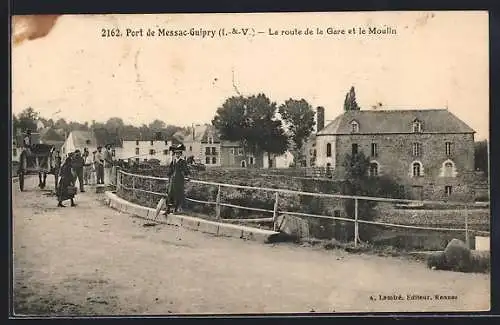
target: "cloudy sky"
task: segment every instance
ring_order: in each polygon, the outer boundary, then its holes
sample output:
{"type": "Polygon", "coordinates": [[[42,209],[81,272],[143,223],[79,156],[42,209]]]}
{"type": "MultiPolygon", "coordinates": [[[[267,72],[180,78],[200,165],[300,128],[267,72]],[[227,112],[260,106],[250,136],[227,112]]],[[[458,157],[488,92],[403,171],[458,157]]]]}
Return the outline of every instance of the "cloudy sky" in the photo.
{"type": "Polygon", "coordinates": [[[384,104],[384,109],[447,108],[477,131],[477,139],[488,138],[489,121],[488,38],[488,17],[486,12],[379,12],[373,13],[324,13],[181,15],[95,15],[61,16],[47,36],[18,44],[12,48],[12,109],[17,114],[29,105],[48,118],[62,118],[80,121],[104,121],[117,115],[126,122],[138,125],[158,118],[169,124],[183,125],[210,122],[216,110],[226,98],[238,94],[249,95],[263,92],[279,104],[289,98],[305,98],[312,106],[325,106],[327,120],[332,119],[342,112],[344,96],[351,86],[355,86],[359,105],[366,110],[379,101],[384,104]],[[203,38],[195,36],[179,37],[145,37],[145,30],[163,28],[173,30],[190,29],[219,31],[222,27],[227,31],[233,28],[252,28],[256,35],[203,38]],[[269,30],[290,30],[296,28],[324,29],[325,35],[269,36],[269,30]],[[144,37],[101,37],[102,28],[119,28],[124,34],[127,28],[143,29],[144,37]],[[386,27],[396,30],[397,35],[359,35],[359,28],[386,27]],[[357,34],[335,35],[325,33],[328,27],[335,29],[357,29],[357,34]]]}

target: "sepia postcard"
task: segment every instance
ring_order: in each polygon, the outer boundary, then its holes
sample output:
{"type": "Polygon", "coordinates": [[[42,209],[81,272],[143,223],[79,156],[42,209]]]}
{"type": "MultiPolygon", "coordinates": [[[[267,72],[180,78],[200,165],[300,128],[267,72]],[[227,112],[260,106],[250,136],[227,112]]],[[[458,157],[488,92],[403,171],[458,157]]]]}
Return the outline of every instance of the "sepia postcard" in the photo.
{"type": "Polygon", "coordinates": [[[489,52],[488,12],[476,11],[390,11],[380,12],[47,15],[13,16],[11,41],[12,131],[11,153],[12,195],[12,317],[71,316],[308,314],[490,311],[489,52]]]}

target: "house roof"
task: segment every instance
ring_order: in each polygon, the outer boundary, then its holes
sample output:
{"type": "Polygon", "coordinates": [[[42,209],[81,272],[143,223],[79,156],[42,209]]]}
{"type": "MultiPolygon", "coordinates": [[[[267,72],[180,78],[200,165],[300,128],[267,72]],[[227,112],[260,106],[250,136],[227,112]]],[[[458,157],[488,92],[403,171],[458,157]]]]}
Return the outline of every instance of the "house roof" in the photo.
{"type": "Polygon", "coordinates": [[[73,140],[74,146],[77,148],[104,146],[107,144],[111,144],[113,146],[120,146],[123,144],[116,134],[109,134],[108,130],[102,129],[96,129],[92,131],[78,130],[71,131],[70,135],[73,140]]]}
{"type": "Polygon", "coordinates": [[[412,133],[412,125],[415,120],[420,121],[422,126],[422,133],[474,133],[475,131],[453,114],[446,109],[423,109],[421,110],[370,110],[348,111],[339,116],[327,125],[324,129],[317,133],[317,135],[330,135],[351,134],[351,122],[356,121],[359,125],[359,134],[409,133],[412,133]]]}
{"type": "Polygon", "coordinates": [[[220,138],[219,134],[215,128],[215,127],[209,124],[204,124],[202,125],[196,125],[188,130],[181,130],[175,133],[173,137],[181,141],[208,142],[208,138],[211,133],[213,138],[213,142],[220,142],[220,138]]]}

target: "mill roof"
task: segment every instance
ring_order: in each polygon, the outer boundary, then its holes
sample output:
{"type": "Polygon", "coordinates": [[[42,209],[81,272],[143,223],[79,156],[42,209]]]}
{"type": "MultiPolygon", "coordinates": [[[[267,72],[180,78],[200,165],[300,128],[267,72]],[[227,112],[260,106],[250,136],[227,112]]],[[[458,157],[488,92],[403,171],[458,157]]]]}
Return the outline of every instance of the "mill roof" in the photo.
{"type": "Polygon", "coordinates": [[[422,133],[475,133],[475,131],[464,122],[446,109],[420,109],[416,110],[369,110],[347,111],[337,117],[316,135],[332,135],[351,134],[352,127],[351,124],[354,120],[359,126],[359,134],[398,134],[413,133],[412,125],[416,121],[421,122],[422,133]]]}

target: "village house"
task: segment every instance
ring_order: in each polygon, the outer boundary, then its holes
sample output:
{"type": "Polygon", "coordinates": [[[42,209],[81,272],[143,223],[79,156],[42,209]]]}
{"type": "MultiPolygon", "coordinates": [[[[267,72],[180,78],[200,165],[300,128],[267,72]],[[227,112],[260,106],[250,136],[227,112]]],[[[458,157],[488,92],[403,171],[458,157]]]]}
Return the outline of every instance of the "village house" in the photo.
{"type": "Polygon", "coordinates": [[[89,130],[74,130],[69,133],[64,143],[61,147],[60,153],[64,160],[68,153],[73,152],[78,149],[82,152],[84,148],[88,148],[91,153],[96,150],[99,145],[103,147],[108,144],[112,147],[111,151],[113,156],[116,157],[116,151],[122,149],[122,142],[116,134],[110,134],[106,129],[93,129],[89,130]]]}
{"type": "Polygon", "coordinates": [[[316,157],[317,153],[316,146],[316,134],[324,128],[325,124],[325,111],[324,107],[317,107],[316,112],[316,132],[311,134],[305,142],[303,149],[303,156],[306,158],[302,165],[306,167],[316,167],[316,157]]]}
{"type": "Polygon", "coordinates": [[[169,149],[173,142],[172,140],[165,139],[159,133],[154,138],[149,140],[141,139],[132,139],[124,138],[122,141],[122,147],[116,150],[116,158],[126,160],[131,159],[138,163],[151,160],[158,160],[162,166],[171,163],[172,155],[169,149]]]}
{"type": "Polygon", "coordinates": [[[409,189],[414,199],[434,199],[469,200],[473,198],[474,191],[471,185],[474,181],[474,130],[446,109],[429,109],[425,110],[369,110],[347,111],[339,116],[316,134],[315,145],[316,152],[315,165],[332,169],[336,177],[342,178],[345,173],[343,163],[347,154],[351,155],[362,152],[370,159],[369,175],[375,177],[386,175],[392,177],[401,185],[409,189]]]}
{"type": "Polygon", "coordinates": [[[196,124],[188,130],[182,130],[175,133],[173,137],[185,145],[186,149],[185,153],[186,157],[193,157],[195,162],[203,164],[209,167],[244,167],[242,168],[252,167],[257,168],[262,167],[263,159],[262,155],[245,154],[243,149],[239,143],[225,140],[221,140],[216,128],[210,124],[196,124]]]}

